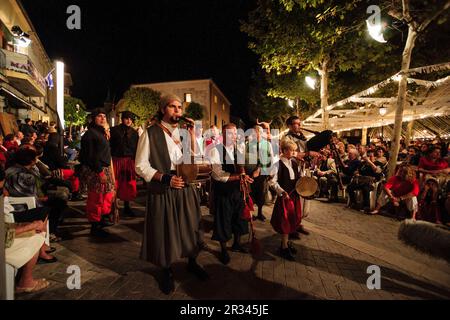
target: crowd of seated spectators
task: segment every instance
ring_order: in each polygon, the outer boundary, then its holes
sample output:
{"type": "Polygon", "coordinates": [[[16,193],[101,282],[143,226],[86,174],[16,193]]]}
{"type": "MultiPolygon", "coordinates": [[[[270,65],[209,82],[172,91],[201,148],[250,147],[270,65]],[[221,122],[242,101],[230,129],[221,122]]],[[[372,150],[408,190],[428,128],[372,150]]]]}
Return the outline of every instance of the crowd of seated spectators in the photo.
{"type": "Polygon", "coordinates": [[[50,242],[56,242],[61,240],[61,235],[58,227],[63,220],[68,200],[78,200],[83,199],[79,193],[79,181],[69,161],[76,159],[76,153],[67,146],[61,147],[61,137],[56,128],[56,123],[36,122],[26,119],[25,123],[18,123],[20,130],[14,134],[9,134],[4,137],[0,135],[0,194],[4,203],[6,231],[6,261],[19,270],[16,281],[16,292],[35,292],[45,288],[50,284],[44,279],[34,279],[32,275],[33,267],[37,264],[47,264],[56,262],[57,258],[51,254],[57,250],[45,243],[45,235],[49,233],[50,242]],[[10,200],[16,198],[34,198],[35,208],[28,208],[26,204],[17,204],[10,200]]]}
{"type": "Polygon", "coordinates": [[[319,184],[319,197],[327,196],[330,202],[337,201],[338,186],[344,187],[348,196],[348,207],[361,209],[367,213],[376,214],[383,208],[400,218],[406,217],[440,224],[449,222],[450,192],[448,145],[437,138],[434,142],[418,140],[407,145],[402,141],[397,160],[396,174],[387,181],[387,166],[389,159],[389,144],[381,142],[371,143],[367,146],[347,144],[339,139],[336,144],[336,153],[331,153],[328,147],[322,150],[317,162],[313,164],[314,174],[319,184]],[[371,205],[370,196],[372,192],[376,192],[376,203],[371,205]],[[358,191],[362,193],[362,203],[358,203],[356,195],[358,191]],[[336,164],[340,175],[339,179],[336,170],[336,164]]]}

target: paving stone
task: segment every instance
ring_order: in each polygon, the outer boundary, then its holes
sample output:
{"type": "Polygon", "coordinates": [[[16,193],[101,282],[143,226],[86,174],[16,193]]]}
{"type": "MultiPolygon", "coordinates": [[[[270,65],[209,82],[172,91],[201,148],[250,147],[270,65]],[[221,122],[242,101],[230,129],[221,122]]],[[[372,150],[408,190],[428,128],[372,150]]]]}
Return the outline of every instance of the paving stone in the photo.
{"type": "MultiPolygon", "coordinates": [[[[371,217],[346,210],[341,204],[331,205],[312,201],[310,215],[305,221],[314,231],[294,242],[298,252],[295,262],[285,261],[277,255],[280,239],[272,229],[270,223],[256,222],[259,237],[265,253],[255,261],[250,254],[230,253],[232,260],[228,266],[223,266],[218,260],[216,255],[220,250],[218,243],[211,240],[211,231],[204,235],[211,250],[200,253],[198,260],[212,276],[208,282],[200,282],[185,270],[186,264],[185,259],[174,265],[176,292],[166,296],[159,290],[160,269],[139,259],[144,219],[140,217],[123,219],[122,223],[111,228],[112,241],[94,242],[88,235],[89,224],[80,215],[66,218],[64,229],[68,232],[75,230],[73,239],[54,244],[58,250],[54,253],[60,260],[53,265],[37,265],[34,271],[35,277],[45,277],[51,281],[52,287],[39,293],[17,296],[17,300],[38,299],[79,299],[83,300],[102,299],[173,299],[178,300],[201,299],[341,299],[359,300],[374,299],[450,299],[450,282],[445,286],[446,278],[441,278],[440,285],[435,285],[418,274],[411,274],[402,270],[396,263],[412,260],[423,270],[434,270],[429,275],[437,279],[443,274],[450,274],[449,265],[441,261],[424,255],[402,244],[397,238],[398,222],[385,217],[371,217]],[[369,275],[365,271],[371,264],[380,265],[382,272],[382,290],[368,290],[366,284],[369,275]],[[66,285],[68,275],[66,271],[69,265],[79,265],[82,271],[82,290],[69,290],[66,285]],[[346,244],[330,239],[328,232],[333,232],[354,240],[346,244]],[[377,256],[379,252],[388,253],[396,257],[391,264],[377,256]],[[362,243],[364,247],[374,251],[368,253],[354,249],[362,243]]],[[[270,218],[272,207],[264,207],[265,216],[270,218]]],[[[142,197],[136,201],[141,206],[146,204],[142,197]]],[[[207,214],[207,209],[202,206],[203,214],[207,214]]]]}

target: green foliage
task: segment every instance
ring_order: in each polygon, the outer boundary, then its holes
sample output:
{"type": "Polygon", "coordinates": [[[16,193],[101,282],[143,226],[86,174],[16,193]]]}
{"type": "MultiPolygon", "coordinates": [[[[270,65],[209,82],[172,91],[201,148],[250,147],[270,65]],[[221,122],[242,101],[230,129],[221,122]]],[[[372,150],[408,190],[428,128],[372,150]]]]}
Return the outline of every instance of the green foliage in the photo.
{"type": "Polygon", "coordinates": [[[256,122],[256,118],[260,121],[272,121],[271,128],[283,128],[287,118],[295,113],[295,109],[292,109],[284,98],[269,96],[268,91],[269,86],[268,79],[262,75],[262,71],[257,74],[252,75],[252,85],[250,89],[249,100],[249,117],[252,122],[256,122]]]}
{"type": "MultiPolygon", "coordinates": [[[[264,77],[265,86],[255,86],[255,90],[261,90],[259,96],[266,94],[274,98],[299,100],[300,111],[304,119],[320,106],[320,89],[313,90],[305,84],[305,75],[316,78],[320,88],[320,77],[317,71],[324,70],[329,74],[328,91],[331,104],[382,80],[398,71],[399,60],[386,56],[393,46],[387,46],[368,39],[365,22],[368,3],[362,0],[341,1],[309,0],[258,0],[256,9],[250,13],[247,22],[242,22],[240,29],[250,37],[249,47],[260,57],[260,64],[266,74],[258,73],[258,77],[264,77]]],[[[266,101],[266,97],[259,100],[266,101]]]]}
{"type": "Polygon", "coordinates": [[[143,87],[133,87],[124,93],[123,104],[119,112],[124,111],[130,111],[136,114],[139,118],[135,122],[136,125],[139,125],[143,123],[157,112],[161,93],[152,89],[143,87]]]}
{"type": "Polygon", "coordinates": [[[66,123],[70,126],[77,126],[84,125],[86,121],[87,114],[85,105],[82,100],[72,97],[64,97],[64,119],[66,123]]]}
{"type": "Polygon", "coordinates": [[[206,108],[202,105],[198,103],[194,102],[190,102],[188,106],[185,111],[185,115],[190,118],[194,120],[202,120],[204,116],[204,113],[206,108]]]}

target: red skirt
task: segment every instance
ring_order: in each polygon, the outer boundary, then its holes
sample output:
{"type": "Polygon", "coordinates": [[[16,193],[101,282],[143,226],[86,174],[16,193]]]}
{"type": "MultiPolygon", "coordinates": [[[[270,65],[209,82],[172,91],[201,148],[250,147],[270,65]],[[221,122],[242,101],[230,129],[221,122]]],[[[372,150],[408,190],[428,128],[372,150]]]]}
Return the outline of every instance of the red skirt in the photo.
{"type": "Polygon", "coordinates": [[[118,198],[123,201],[132,201],[136,198],[137,194],[136,180],[135,165],[135,161],[131,158],[128,157],[120,158],[113,157],[113,162],[115,177],[116,181],[115,181],[117,193],[118,198]]]}
{"type": "Polygon", "coordinates": [[[278,197],[274,206],[271,220],[271,224],[273,228],[277,233],[282,234],[290,234],[295,232],[300,225],[302,216],[301,201],[300,197],[294,192],[290,196],[289,200],[285,199],[282,197],[278,197]]]}

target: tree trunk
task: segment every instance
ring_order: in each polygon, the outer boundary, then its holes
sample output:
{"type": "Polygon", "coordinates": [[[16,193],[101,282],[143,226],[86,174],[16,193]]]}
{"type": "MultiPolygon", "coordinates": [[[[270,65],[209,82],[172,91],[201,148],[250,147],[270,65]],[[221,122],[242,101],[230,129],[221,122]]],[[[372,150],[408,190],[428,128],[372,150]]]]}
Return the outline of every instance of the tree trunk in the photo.
{"type": "Polygon", "coordinates": [[[368,131],[367,127],[363,127],[362,130],[362,134],[361,145],[362,145],[366,146],[367,144],[367,131],[368,131]]]}
{"type": "Polygon", "coordinates": [[[407,148],[408,147],[411,141],[412,131],[414,124],[414,120],[413,120],[408,123],[407,128],[405,140],[405,144],[407,148]]]}
{"type": "Polygon", "coordinates": [[[72,135],[72,129],[73,125],[74,124],[70,123],[69,132],[69,137],[73,136],[72,135]]]}
{"type": "MultiPolygon", "coordinates": [[[[403,118],[403,114],[404,108],[407,102],[407,75],[401,74],[401,78],[399,82],[399,85],[395,118],[394,130],[393,139],[390,151],[390,158],[388,166],[388,178],[392,177],[395,173],[400,144],[401,135],[403,118]]],[[[417,35],[416,31],[410,26],[409,28],[408,35],[404,50],[402,56],[402,65],[401,72],[403,73],[408,71],[410,67],[411,57],[417,35]]]]}
{"type": "Polygon", "coordinates": [[[329,62],[330,61],[326,60],[322,63],[320,71],[319,69],[319,74],[321,78],[320,94],[323,124],[323,129],[326,130],[329,128],[329,111],[327,110],[328,104],[328,96],[329,98],[328,87],[329,76],[328,65],[329,62]]]}

